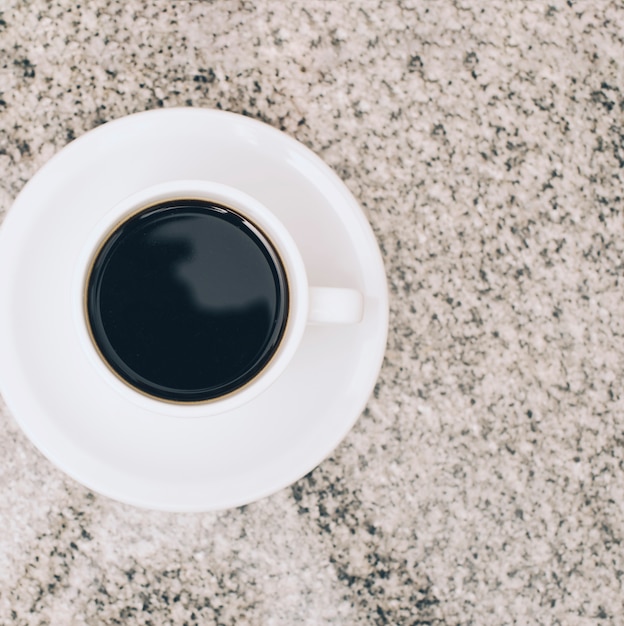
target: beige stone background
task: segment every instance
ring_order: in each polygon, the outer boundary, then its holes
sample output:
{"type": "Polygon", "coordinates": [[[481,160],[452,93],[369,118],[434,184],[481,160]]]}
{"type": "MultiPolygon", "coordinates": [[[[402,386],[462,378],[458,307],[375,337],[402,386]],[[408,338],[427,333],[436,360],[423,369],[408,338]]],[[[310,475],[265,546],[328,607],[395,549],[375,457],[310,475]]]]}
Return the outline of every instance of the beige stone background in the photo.
{"type": "Polygon", "coordinates": [[[28,441],[0,403],[0,624],[190,624],[491,625],[514,624],[602,625],[623,623],[624,529],[623,325],[624,4],[602,0],[542,2],[442,0],[175,1],[155,0],[0,0],[0,218],[27,180],[61,147],[95,126],[133,112],[171,106],[218,107],[260,119],[305,143],[339,174],[367,211],[384,257],[391,293],[391,319],[387,354],[375,393],[354,429],[329,459],[292,487],[242,509],[188,516],[141,511],[93,494],[55,469],[28,441]]]}

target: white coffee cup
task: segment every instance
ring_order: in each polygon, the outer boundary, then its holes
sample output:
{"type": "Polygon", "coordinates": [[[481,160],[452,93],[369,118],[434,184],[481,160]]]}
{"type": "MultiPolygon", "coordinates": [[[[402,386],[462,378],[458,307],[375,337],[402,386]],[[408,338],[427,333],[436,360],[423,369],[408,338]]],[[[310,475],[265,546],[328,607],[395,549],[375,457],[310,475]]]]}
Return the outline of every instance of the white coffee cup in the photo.
{"type": "Polygon", "coordinates": [[[177,417],[196,417],[220,414],[234,409],[252,400],[273,384],[288,366],[296,352],[308,324],[355,324],[362,320],[364,303],[362,293],[353,289],[309,285],[305,266],[297,246],[289,232],[270,210],[254,198],[239,190],[219,183],[196,180],[174,180],[149,187],[127,197],[114,206],[97,225],[85,242],[76,267],[72,290],[74,322],[81,346],[91,365],[108,384],[126,399],[146,409],[177,417]],[[95,344],[86,312],[85,297],[87,284],[95,256],[105,240],[130,217],[147,208],[174,199],[206,200],[231,209],[256,226],[268,239],[277,252],[284,268],[288,285],[289,299],[285,328],[276,351],[260,372],[244,385],[220,397],[200,402],[174,402],[147,395],[118,376],[101,355],[95,344]]]}

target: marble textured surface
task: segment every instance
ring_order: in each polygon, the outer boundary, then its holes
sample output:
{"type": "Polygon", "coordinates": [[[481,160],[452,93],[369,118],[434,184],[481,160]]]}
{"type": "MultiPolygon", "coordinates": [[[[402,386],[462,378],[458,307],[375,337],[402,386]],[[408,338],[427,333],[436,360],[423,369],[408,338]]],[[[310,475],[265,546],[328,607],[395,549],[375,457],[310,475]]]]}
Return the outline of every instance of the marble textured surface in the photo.
{"type": "Polygon", "coordinates": [[[180,105],[222,108],[256,117],[302,141],[332,166],[366,208],[384,255],[391,292],[391,324],[386,358],[375,393],[353,431],[329,459],[291,488],[241,509],[199,515],[167,514],[138,510],[93,494],[55,470],[29,443],[3,405],[0,409],[0,624],[235,624],[576,625],[624,623],[624,407],[623,186],[624,157],[624,5],[603,0],[538,2],[445,0],[292,0],[89,0],[0,0],[0,216],[33,173],[63,146],[94,126],[134,111],[180,105]]]}

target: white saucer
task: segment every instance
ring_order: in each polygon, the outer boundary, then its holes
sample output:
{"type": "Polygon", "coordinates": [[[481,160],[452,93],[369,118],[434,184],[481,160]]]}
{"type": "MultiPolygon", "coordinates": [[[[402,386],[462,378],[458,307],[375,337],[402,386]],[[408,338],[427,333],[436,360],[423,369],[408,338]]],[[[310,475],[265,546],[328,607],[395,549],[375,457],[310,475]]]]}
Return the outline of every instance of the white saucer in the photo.
{"type": "Polygon", "coordinates": [[[20,194],[0,230],[0,389],[11,411],[26,434],[49,460],[87,487],[115,499],[147,508],[181,511],[202,511],[244,505],[293,483],[320,463],[348,432],[363,409],[377,379],[385,348],[388,319],[388,301],[384,268],[374,235],[357,202],[333,171],[303,145],[263,123],[231,113],[198,109],[167,109],[137,114],[103,125],[68,145],[37,173],[20,194]],[[300,348],[285,373],[261,396],[239,409],[211,417],[182,418],[153,413],[129,402],[110,388],[83,354],[72,319],[71,284],[75,264],[88,234],[111,206],[130,194],[161,181],[190,178],[220,182],[241,189],[271,208],[287,227],[300,248],[311,284],[358,288],[365,296],[364,320],[353,326],[308,326],[300,348]]]}

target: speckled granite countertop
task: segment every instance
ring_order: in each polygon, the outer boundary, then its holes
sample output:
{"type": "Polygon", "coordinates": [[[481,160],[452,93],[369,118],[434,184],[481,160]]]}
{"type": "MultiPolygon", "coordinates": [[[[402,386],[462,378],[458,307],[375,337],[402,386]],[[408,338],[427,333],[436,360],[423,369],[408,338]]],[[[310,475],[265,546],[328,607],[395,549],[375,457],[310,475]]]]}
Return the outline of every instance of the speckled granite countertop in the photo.
{"type": "Polygon", "coordinates": [[[102,122],[145,109],[183,105],[222,108],[259,118],[301,140],[331,165],[365,207],[384,255],[391,291],[391,325],[386,359],[375,393],[353,431],[327,461],[291,488],[242,509],[199,515],[153,513],[128,507],[91,493],[57,471],[29,444],[4,407],[0,409],[0,624],[344,624],[467,624],[623,624],[624,518],[623,320],[624,8],[620,2],[535,2],[260,0],[186,1],[140,0],[1,0],[0,17],[0,215],[35,171],[66,143],[102,122]]]}

